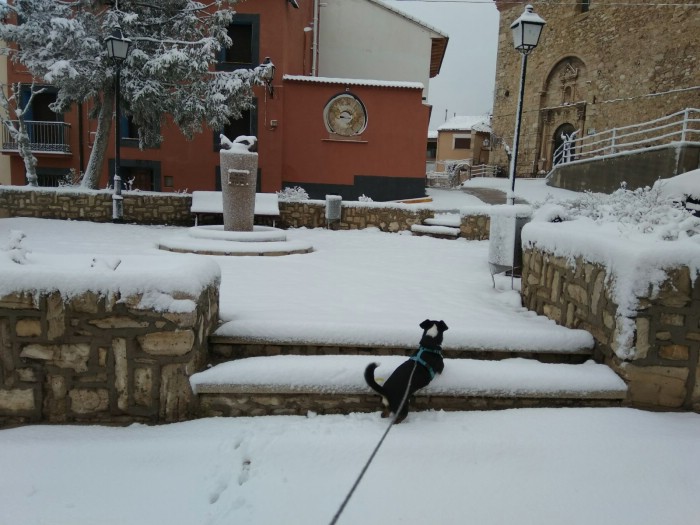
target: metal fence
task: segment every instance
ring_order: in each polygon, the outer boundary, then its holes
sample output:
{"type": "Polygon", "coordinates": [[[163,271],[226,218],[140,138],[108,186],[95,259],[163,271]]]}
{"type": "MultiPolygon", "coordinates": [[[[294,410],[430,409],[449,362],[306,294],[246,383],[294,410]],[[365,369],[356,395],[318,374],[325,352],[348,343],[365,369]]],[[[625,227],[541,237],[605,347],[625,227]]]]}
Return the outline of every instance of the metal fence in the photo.
{"type": "MultiPolygon", "coordinates": [[[[68,154],[71,152],[68,141],[70,124],[63,122],[35,121],[24,121],[29,137],[31,148],[33,152],[68,154]]],[[[2,129],[2,151],[18,151],[18,145],[6,124],[2,129]]],[[[16,130],[18,127],[18,121],[11,121],[9,122],[16,130]]]]}
{"type": "Polygon", "coordinates": [[[582,137],[577,137],[578,131],[570,135],[561,137],[564,141],[554,154],[554,165],[555,165],[626,152],[640,151],[651,147],[665,145],[675,142],[696,142],[700,144],[700,109],[688,108],[671,115],[646,122],[612,129],[582,137]]]}

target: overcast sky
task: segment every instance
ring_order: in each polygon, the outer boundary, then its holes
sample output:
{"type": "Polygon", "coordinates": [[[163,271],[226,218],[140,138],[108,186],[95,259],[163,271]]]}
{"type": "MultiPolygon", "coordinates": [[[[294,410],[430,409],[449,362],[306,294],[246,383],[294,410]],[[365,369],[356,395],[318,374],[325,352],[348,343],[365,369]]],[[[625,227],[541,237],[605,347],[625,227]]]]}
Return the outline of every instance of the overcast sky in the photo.
{"type": "Polygon", "coordinates": [[[434,130],[445,121],[445,116],[486,114],[492,110],[497,48],[499,15],[494,3],[443,2],[438,0],[388,0],[387,3],[436,28],[449,35],[450,39],[440,73],[430,81],[428,102],[433,105],[431,120],[429,128],[434,130]]]}

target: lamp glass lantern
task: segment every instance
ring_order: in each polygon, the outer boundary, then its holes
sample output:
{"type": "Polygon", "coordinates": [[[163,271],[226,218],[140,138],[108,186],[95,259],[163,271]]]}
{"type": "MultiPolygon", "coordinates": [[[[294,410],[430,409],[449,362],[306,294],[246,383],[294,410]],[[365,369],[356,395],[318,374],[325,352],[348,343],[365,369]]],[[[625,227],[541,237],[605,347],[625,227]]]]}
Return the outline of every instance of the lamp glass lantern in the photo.
{"type": "Polygon", "coordinates": [[[544,26],[546,22],[537,14],[533,12],[533,5],[527,5],[522,15],[514,21],[511,27],[513,38],[514,48],[523,54],[527,54],[537,46],[544,26]]]}
{"type": "Polygon", "coordinates": [[[112,34],[105,39],[108,55],[112,59],[123,61],[127,56],[132,41],[128,38],[124,37],[121,28],[117,27],[112,33],[112,34]]]}

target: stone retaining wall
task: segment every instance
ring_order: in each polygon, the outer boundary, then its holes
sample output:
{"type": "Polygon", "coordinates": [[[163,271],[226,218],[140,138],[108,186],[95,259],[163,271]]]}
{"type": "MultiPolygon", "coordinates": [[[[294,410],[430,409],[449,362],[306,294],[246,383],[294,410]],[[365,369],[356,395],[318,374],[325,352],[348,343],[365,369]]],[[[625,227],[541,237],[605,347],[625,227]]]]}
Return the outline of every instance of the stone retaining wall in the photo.
{"type": "MultiPolygon", "coordinates": [[[[0,186],[0,218],[17,217],[27,217],[68,220],[87,220],[95,222],[112,222],[112,193],[106,190],[80,190],[57,188],[36,188],[9,186],[0,186]]],[[[433,216],[435,211],[424,205],[383,205],[379,203],[351,204],[344,202],[341,209],[341,219],[331,225],[332,229],[359,229],[374,227],[386,232],[396,232],[410,230],[411,226],[433,216]]],[[[186,226],[194,226],[194,216],[191,212],[191,194],[135,192],[123,192],[124,222],[143,224],[164,224],[186,226]]],[[[256,217],[257,223],[271,226],[273,222],[280,228],[309,228],[326,227],[325,210],[325,201],[279,201],[280,218],[256,217]]],[[[488,240],[489,216],[481,214],[462,217],[461,236],[470,240],[488,240]]],[[[202,223],[209,223],[212,219],[222,224],[222,216],[210,216],[204,214],[202,223]]]]}
{"type": "Polygon", "coordinates": [[[629,387],[627,402],[634,406],[659,409],[679,409],[700,411],[700,282],[692,280],[687,267],[669,271],[667,279],[654,294],[650,288],[648,295],[640,298],[635,316],[631,321],[634,332],[632,357],[619,358],[620,350],[617,335],[629,321],[618,316],[618,306],[611,296],[609,276],[604,267],[578,258],[573,265],[565,258],[534,248],[525,248],[522,283],[523,304],[529,309],[546,316],[563,326],[584,329],[590,332],[596,340],[597,359],[605,362],[624,378],[629,387]]]}
{"type": "MultiPolygon", "coordinates": [[[[0,218],[17,217],[27,217],[69,220],[86,220],[94,222],[112,222],[112,192],[105,190],[78,190],[59,188],[35,188],[7,186],[0,186],[0,218]]],[[[191,205],[191,195],[187,194],[140,192],[123,192],[123,221],[141,224],[165,224],[191,226],[194,222],[194,217],[190,211],[191,205]]]]}
{"type": "MultiPolygon", "coordinates": [[[[255,392],[236,394],[202,392],[198,394],[200,417],[241,417],[271,415],[306,415],[310,412],[318,414],[346,414],[350,412],[375,412],[383,409],[380,397],[374,393],[327,393],[323,392],[303,393],[285,393],[255,392]]],[[[620,405],[619,401],[602,399],[573,399],[544,397],[540,398],[530,398],[514,396],[500,397],[429,395],[419,393],[410,399],[410,412],[433,410],[456,411],[479,410],[499,410],[519,408],[607,407],[620,405]]]]}
{"type": "Polygon", "coordinates": [[[468,240],[488,240],[490,233],[490,216],[486,214],[481,214],[477,215],[461,215],[460,236],[468,240]]]}
{"type": "Polygon", "coordinates": [[[207,358],[207,339],[218,321],[218,284],[211,284],[197,298],[181,293],[176,299],[191,299],[196,305],[194,311],[183,313],[162,312],[140,309],[141,295],[121,297],[117,294],[102,296],[90,291],[65,300],[59,292],[41,294],[17,293],[0,297],[0,427],[30,423],[92,423],[113,424],[173,422],[192,418],[195,404],[188,378],[204,366],[207,358]]]}
{"type": "MultiPolygon", "coordinates": [[[[359,229],[375,227],[384,232],[396,232],[408,230],[415,224],[421,224],[425,218],[432,217],[434,212],[428,208],[409,205],[384,206],[378,203],[367,203],[367,205],[349,204],[344,202],[341,208],[341,219],[330,224],[330,228],[342,230],[359,229]]],[[[305,227],[309,228],[324,227],[328,225],[325,216],[325,201],[306,201],[280,202],[280,226],[285,228],[294,227],[305,227]]]]}

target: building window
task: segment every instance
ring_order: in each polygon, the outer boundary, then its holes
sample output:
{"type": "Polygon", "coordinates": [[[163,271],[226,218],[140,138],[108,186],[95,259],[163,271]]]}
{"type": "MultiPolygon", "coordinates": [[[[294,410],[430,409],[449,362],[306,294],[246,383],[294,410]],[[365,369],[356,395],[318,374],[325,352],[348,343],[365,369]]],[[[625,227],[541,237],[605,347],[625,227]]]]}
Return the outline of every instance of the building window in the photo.
{"type": "Polygon", "coordinates": [[[173,176],[165,176],[164,179],[164,187],[169,188],[173,188],[174,186],[174,180],[173,176]]]}
{"type": "MultiPolygon", "coordinates": [[[[157,191],[161,191],[161,169],[160,162],[139,160],[121,159],[120,164],[120,176],[125,190],[157,191]]],[[[114,164],[114,159],[110,159],[109,164],[110,184],[113,188],[114,164]]]]}
{"type": "Polygon", "coordinates": [[[43,168],[37,167],[36,172],[38,180],[38,185],[41,187],[59,187],[62,183],[71,183],[70,171],[69,169],[53,168],[43,168]]]}
{"type": "Polygon", "coordinates": [[[580,4],[581,12],[584,13],[589,11],[590,5],[590,0],[581,0],[580,4]]]}
{"type": "Polygon", "coordinates": [[[435,160],[436,158],[437,150],[437,146],[436,142],[428,142],[427,144],[426,155],[426,160],[435,160]]]}
{"type": "Polygon", "coordinates": [[[455,135],[453,138],[453,149],[471,149],[471,137],[462,135],[455,135]]]}
{"type": "Polygon", "coordinates": [[[256,67],[260,64],[259,55],[259,15],[247,15],[237,14],[228,29],[228,35],[232,41],[232,45],[228,48],[221,50],[217,67],[220,70],[232,70],[244,68],[252,68],[256,67]]]}
{"type": "Polygon", "coordinates": [[[220,131],[214,134],[214,150],[218,152],[221,148],[220,141],[220,134],[224,134],[229,139],[233,141],[239,136],[257,136],[257,99],[253,100],[254,107],[249,110],[242,111],[241,118],[232,121],[220,131]]]}
{"type": "MultiPolygon", "coordinates": [[[[43,87],[44,92],[34,95],[31,106],[27,108],[24,116],[25,120],[29,121],[52,122],[63,121],[62,115],[55,112],[50,109],[50,105],[57,101],[57,92],[55,88],[43,87]]],[[[31,93],[29,86],[22,86],[21,93],[22,107],[26,107],[26,104],[29,100],[31,93]]]]}

